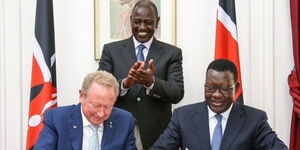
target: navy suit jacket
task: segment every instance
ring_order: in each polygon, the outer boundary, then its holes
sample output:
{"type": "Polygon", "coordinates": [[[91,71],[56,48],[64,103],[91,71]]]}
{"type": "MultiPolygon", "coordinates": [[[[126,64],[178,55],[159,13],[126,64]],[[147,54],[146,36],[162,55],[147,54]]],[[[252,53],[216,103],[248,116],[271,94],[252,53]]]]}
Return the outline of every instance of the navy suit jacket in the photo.
{"type": "MultiPolygon", "coordinates": [[[[141,138],[144,150],[150,148],[167,126],[172,115],[172,111],[171,108],[172,104],[178,103],[183,97],[184,93],[182,63],[182,50],[176,47],[159,41],[154,38],[145,62],[147,63],[150,59],[154,59],[154,66],[155,70],[154,72],[155,82],[153,88],[148,95],[143,85],[137,84],[129,88],[129,89],[126,95],[118,97],[118,99],[115,106],[126,110],[132,113],[135,118],[140,130],[141,138]]],[[[120,83],[125,78],[126,78],[130,69],[137,60],[134,46],[133,37],[104,45],[100,62],[99,63],[99,70],[106,70],[114,75],[120,83]]]]}
{"type": "MultiPolygon", "coordinates": [[[[81,114],[81,104],[73,105],[61,107],[54,108],[49,110],[45,112],[44,117],[44,126],[34,147],[35,150],[82,150],[83,132],[83,126],[81,114]]],[[[104,123],[104,129],[101,146],[101,150],[136,150],[135,144],[134,129],[134,120],[132,116],[129,112],[117,108],[113,108],[111,116],[104,123]]]]}
{"type": "MultiPolygon", "coordinates": [[[[283,142],[277,137],[276,133],[272,130],[267,121],[267,116],[265,112],[254,108],[237,103],[233,103],[233,104],[222,139],[220,150],[274,150],[287,150],[287,148],[283,142]]],[[[165,131],[155,143],[151,150],[178,150],[178,147],[182,147],[182,150],[211,150],[208,116],[208,110],[206,102],[202,102],[200,103],[192,104],[175,109],[170,123],[165,131]]]]}

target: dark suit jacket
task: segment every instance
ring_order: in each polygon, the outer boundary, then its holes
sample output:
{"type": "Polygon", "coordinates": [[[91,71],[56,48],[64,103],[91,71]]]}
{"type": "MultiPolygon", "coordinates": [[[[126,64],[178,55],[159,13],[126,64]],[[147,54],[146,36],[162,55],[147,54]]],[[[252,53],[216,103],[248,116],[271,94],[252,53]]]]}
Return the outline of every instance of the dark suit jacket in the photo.
{"type": "MultiPolygon", "coordinates": [[[[180,49],[171,45],[158,41],[154,37],[154,39],[145,62],[149,62],[150,58],[154,60],[155,74],[154,72],[155,80],[155,84],[149,95],[146,94],[146,90],[143,85],[137,84],[129,89],[126,95],[119,97],[115,105],[117,107],[122,108],[132,113],[134,117],[135,117],[140,129],[141,138],[144,149],[148,149],[165,129],[171,117],[171,104],[177,103],[182,99],[184,94],[182,64],[182,53],[180,49]]],[[[137,60],[132,36],[131,38],[120,41],[104,45],[101,58],[99,65],[99,70],[106,70],[114,75],[120,83],[125,78],[126,78],[130,69],[137,60]]]]}
{"type": "MultiPolygon", "coordinates": [[[[44,125],[43,129],[40,133],[38,140],[34,147],[35,150],[82,150],[83,132],[83,126],[81,114],[81,104],[68,106],[59,107],[46,111],[44,115],[44,125]]],[[[101,148],[103,150],[136,150],[135,144],[134,129],[134,121],[132,115],[128,112],[114,107],[111,116],[104,123],[104,131],[102,139],[101,148]],[[112,122],[112,126],[110,126],[110,122],[112,122]]]]}
{"type": "MultiPolygon", "coordinates": [[[[267,121],[266,113],[260,110],[247,106],[238,103],[234,103],[227,122],[226,128],[223,135],[220,150],[267,150],[271,149],[282,150],[287,150],[287,148],[281,140],[277,137],[276,133],[272,130],[267,121]]],[[[182,108],[175,109],[170,123],[165,131],[155,143],[151,150],[178,150],[178,147],[182,146],[182,150],[211,150],[208,117],[208,110],[206,102],[202,102],[181,107],[182,108]]]]}

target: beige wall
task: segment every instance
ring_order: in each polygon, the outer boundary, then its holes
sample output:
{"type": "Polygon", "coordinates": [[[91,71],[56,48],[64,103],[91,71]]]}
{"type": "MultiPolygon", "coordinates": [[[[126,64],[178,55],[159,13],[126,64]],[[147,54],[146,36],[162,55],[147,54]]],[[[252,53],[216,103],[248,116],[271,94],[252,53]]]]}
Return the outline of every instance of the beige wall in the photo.
{"type": "MultiPolygon", "coordinates": [[[[290,119],[292,107],[291,98],[288,92],[287,77],[293,66],[289,9],[288,1],[284,0],[275,1],[271,0],[236,0],[236,8],[238,28],[241,66],[244,91],[244,98],[245,104],[265,110],[269,117],[269,123],[287,145],[289,142],[290,119]]],[[[34,46],[33,34],[36,0],[0,0],[0,134],[0,149],[6,150],[15,149],[24,149],[26,140],[28,107],[31,73],[32,50],[34,46]]],[[[93,58],[94,39],[93,20],[93,0],[53,0],[55,17],[57,72],[58,94],[58,105],[66,105],[78,102],[78,90],[85,74],[97,69],[98,64],[93,58]]],[[[177,46],[181,47],[183,51],[184,78],[186,91],[184,99],[176,107],[203,100],[203,87],[205,70],[209,62],[213,59],[217,0],[177,0],[177,46]]]]}

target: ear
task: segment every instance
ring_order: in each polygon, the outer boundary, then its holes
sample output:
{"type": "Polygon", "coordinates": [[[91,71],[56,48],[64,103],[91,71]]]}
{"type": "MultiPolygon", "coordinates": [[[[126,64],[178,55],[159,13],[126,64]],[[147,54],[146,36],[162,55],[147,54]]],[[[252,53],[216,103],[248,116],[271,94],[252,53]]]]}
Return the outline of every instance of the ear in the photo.
{"type": "Polygon", "coordinates": [[[156,28],[158,28],[159,20],[160,22],[160,17],[157,17],[156,22],[156,28]]]}
{"type": "Polygon", "coordinates": [[[132,18],[132,14],[130,17],[129,23],[130,21],[130,27],[132,28],[133,27],[132,18]]]}
{"type": "Polygon", "coordinates": [[[81,104],[84,99],[84,96],[82,90],[79,90],[79,99],[81,104]]]}
{"type": "Polygon", "coordinates": [[[235,95],[237,93],[240,87],[240,83],[238,82],[236,82],[235,85],[235,95]]]}

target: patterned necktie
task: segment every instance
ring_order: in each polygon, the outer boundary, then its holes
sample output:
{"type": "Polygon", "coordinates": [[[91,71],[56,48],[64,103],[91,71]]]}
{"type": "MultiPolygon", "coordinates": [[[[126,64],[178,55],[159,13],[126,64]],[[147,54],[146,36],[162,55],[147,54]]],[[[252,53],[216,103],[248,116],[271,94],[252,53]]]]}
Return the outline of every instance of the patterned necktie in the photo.
{"type": "Polygon", "coordinates": [[[143,44],[140,44],[138,47],[137,60],[140,61],[144,61],[144,56],[143,52],[142,52],[145,47],[143,44]]]}
{"type": "Polygon", "coordinates": [[[100,144],[99,146],[98,134],[98,130],[99,126],[96,126],[91,124],[91,125],[88,126],[92,129],[92,133],[89,139],[88,144],[89,142],[88,149],[89,150],[99,150],[100,144]]]}
{"type": "Polygon", "coordinates": [[[215,117],[217,120],[217,124],[214,130],[212,140],[212,150],[219,150],[220,148],[220,146],[222,138],[222,122],[221,124],[222,119],[222,115],[218,114],[216,114],[215,117]]]}

